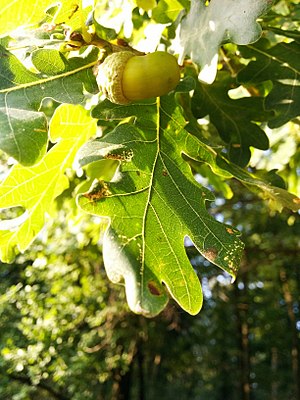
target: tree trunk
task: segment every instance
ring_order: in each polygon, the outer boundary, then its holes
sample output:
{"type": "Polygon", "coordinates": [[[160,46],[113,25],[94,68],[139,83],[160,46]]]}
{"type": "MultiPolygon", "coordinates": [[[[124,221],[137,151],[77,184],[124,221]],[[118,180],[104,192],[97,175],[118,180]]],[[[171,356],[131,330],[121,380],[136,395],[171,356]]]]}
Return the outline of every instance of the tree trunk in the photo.
{"type": "Polygon", "coordinates": [[[278,362],[278,350],[276,347],[272,347],[271,352],[271,369],[272,373],[271,392],[271,400],[278,400],[278,380],[275,378],[277,378],[278,362]]]}
{"type": "Polygon", "coordinates": [[[138,343],[137,352],[136,356],[137,356],[138,369],[139,373],[139,400],[145,400],[145,393],[144,370],[144,359],[143,348],[141,343],[142,342],[138,343]]]}
{"type": "Polygon", "coordinates": [[[228,353],[226,350],[225,345],[221,354],[220,361],[220,365],[222,372],[221,376],[220,377],[221,379],[220,394],[218,398],[220,400],[231,400],[232,398],[232,383],[228,378],[229,373],[230,371],[230,367],[228,359],[228,353]]]}
{"type": "Polygon", "coordinates": [[[248,313],[248,305],[247,282],[247,274],[245,270],[242,276],[244,278],[242,282],[244,287],[241,291],[236,284],[235,286],[235,290],[237,327],[237,332],[239,353],[240,375],[240,389],[241,393],[240,400],[250,400],[250,394],[251,390],[250,381],[250,359],[249,336],[248,313]]]}
{"type": "Polygon", "coordinates": [[[293,309],[293,297],[287,277],[285,269],[281,267],[280,274],[280,278],[282,285],[282,289],[285,302],[287,306],[287,311],[290,324],[291,333],[292,337],[291,349],[292,371],[293,376],[294,396],[294,400],[300,400],[300,367],[299,369],[300,361],[300,357],[299,344],[298,333],[296,327],[296,316],[293,309]]]}

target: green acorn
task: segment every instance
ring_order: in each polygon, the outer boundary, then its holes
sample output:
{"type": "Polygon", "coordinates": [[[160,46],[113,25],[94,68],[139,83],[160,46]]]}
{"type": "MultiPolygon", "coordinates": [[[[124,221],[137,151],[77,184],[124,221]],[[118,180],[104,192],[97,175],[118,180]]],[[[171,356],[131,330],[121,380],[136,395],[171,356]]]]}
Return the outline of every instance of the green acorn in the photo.
{"type": "Polygon", "coordinates": [[[180,69],[174,56],[165,52],[159,51],[145,55],[137,55],[128,51],[121,51],[109,55],[99,67],[97,75],[97,81],[100,91],[105,94],[110,101],[117,104],[127,104],[134,101],[165,95],[176,87],[180,79],[180,69]]]}

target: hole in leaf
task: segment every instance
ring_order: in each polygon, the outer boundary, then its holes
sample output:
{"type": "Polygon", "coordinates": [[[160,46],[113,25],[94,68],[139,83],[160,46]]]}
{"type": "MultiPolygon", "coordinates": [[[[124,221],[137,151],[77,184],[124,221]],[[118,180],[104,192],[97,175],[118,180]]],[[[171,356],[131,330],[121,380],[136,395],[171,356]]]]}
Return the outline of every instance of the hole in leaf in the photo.
{"type": "Polygon", "coordinates": [[[25,222],[29,215],[26,209],[20,206],[16,206],[18,207],[13,207],[4,209],[0,209],[0,230],[12,230],[16,228],[20,225],[25,222]]]}

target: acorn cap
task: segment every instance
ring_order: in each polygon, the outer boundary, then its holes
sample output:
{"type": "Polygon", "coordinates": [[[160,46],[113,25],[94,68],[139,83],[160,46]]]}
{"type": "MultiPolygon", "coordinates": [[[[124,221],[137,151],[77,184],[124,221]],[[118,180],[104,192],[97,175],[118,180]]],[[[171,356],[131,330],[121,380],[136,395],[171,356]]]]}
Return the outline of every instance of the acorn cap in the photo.
{"type": "Polygon", "coordinates": [[[126,51],[122,51],[110,54],[99,67],[96,79],[99,88],[102,93],[112,102],[118,104],[127,104],[131,102],[124,96],[122,86],[122,82],[123,72],[125,68],[127,61],[132,57],[136,55],[132,52],[126,51]]]}

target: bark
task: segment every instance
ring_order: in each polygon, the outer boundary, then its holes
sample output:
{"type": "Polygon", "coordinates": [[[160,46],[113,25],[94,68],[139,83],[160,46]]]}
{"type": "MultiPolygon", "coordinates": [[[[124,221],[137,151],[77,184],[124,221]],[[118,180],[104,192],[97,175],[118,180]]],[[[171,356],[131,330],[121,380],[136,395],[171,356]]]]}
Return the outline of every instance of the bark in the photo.
{"type": "Polygon", "coordinates": [[[112,391],[110,400],[130,400],[131,390],[132,386],[136,386],[136,384],[133,380],[137,381],[138,391],[138,400],[145,400],[145,389],[144,366],[144,358],[142,342],[140,340],[136,345],[134,353],[128,370],[125,374],[120,372],[122,371],[117,368],[114,372],[112,391]]]}
{"type": "Polygon", "coordinates": [[[287,307],[288,318],[290,323],[291,333],[292,338],[291,349],[292,371],[293,376],[294,396],[295,400],[300,400],[300,355],[298,333],[296,327],[296,316],[293,309],[293,305],[294,301],[289,282],[284,268],[281,268],[280,273],[280,277],[284,299],[287,307]]]}
{"type": "Polygon", "coordinates": [[[235,287],[235,300],[237,327],[237,333],[239,354],[240,374],[240,390],[241,394],[240,399],[243,400],[250,400],[251,391],[250,378],[250,357],[249,334],[248,316],[247,275],[247,271],[243,271],[241,275],[243,279],[244,289],[240,290],[236,284],[235,287]]]}
{"type": "Polygon", "coordinates": [[[129,369],[125,374],[121,374],[119,370],[116,370],[114,374],[114,382],[112,388],[112,393],[111,400],[129,400],[130,398],[130,392],[132,372],[132,362],[129,368],[129,369]]]}
{"type": "Polygon", "coordinates": [[[273,379],[271,385],[271,400],[278,400],[278,382],[276,378],[277,377],[278,365],[278,350],[276,347],[272,347],[271,352],[271,367],[272,375],[273,379]]]}
{"type": "Polygon", "coordinates": [[[221,383],[220,391],[219,400],[231,400],[232,398],[232,383],[228,377],[230,371],[230,367],[228,363],[228,352],[226,352],[225,347],[223,352],[222,350],[220,364],[222,372],[221,377],[222,380],[221,383]]]}
{"type": "Polygon", "coordinates": [[[143,348],[141,343],[139,343],[137,350],[137,359],[139,375],[139,400],[145,400],[145,390],[144,371],[144,359],[143,348]]]}

